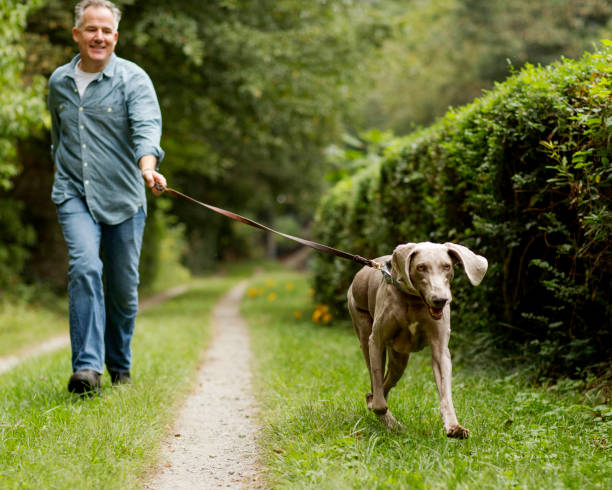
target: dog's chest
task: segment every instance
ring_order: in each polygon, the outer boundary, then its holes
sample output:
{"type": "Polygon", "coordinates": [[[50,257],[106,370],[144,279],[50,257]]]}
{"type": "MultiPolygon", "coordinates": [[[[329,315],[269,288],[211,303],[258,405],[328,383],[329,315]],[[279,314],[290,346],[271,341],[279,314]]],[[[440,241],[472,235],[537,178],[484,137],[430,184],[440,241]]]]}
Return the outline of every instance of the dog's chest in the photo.
{"type": "Polygon", "coordinates": [[[393,350],[397,352],[406,354],[422,350],[427,344],[427,339],[424,328],[421,322],[417,321],[413,321],[406,324],[399,329],[395,337],[391,339],[390,345],[393,350]]]}

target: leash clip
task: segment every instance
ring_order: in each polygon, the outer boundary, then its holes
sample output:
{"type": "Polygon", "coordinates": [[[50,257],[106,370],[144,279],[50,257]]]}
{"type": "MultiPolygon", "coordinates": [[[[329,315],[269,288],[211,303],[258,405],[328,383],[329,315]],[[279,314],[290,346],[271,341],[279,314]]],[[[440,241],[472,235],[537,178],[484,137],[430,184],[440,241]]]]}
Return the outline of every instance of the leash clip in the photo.
{"type": "Polygon", "coordinates": [[[382,264],[377,264],[379,265],[378,270],[380,270],[383,276],[386,283],[395,285],[395,281],[393,281],[390,262],[389,261],[382,264]]]}

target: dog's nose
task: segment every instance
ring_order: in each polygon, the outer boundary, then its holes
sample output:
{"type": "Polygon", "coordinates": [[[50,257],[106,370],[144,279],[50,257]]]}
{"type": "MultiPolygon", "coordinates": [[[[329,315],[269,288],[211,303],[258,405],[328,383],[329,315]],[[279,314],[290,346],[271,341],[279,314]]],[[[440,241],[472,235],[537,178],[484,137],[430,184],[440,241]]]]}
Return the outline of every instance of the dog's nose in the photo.
{"type": "Polygon", "coordinates": [[[432,299],[432,306],[436,308],[443,308],[449,300],[450,299],[444,296],[434,296],[430,299],[432,299]]]}

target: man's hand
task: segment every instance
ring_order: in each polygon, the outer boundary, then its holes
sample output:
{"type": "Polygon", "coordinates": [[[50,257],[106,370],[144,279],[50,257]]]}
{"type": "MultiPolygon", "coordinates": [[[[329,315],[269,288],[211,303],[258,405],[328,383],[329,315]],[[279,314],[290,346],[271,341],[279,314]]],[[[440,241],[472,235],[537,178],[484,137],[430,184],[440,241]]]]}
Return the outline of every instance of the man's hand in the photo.
{"type": "Polygon", "coordinates": [[[150,155],[143,155],[139,161],[139,166],[146,186],[152,190],[153,194],[157,196],[162,194],[167,184],[165,177],[155,170],[157,162],[156,156],[150,155]]]}
{"type": "Polygon", "coordinates": [[[145,181],[145,185],[151,189],[154,195],[158,196],[162,194],[167,184],[165,177],[161,174],[154,170],[150,169],[142,170],[142,176],[145,181]],[[155,185],[158,184],[161,186],[162,190],[157,187],[160,187],[155,185]]]}

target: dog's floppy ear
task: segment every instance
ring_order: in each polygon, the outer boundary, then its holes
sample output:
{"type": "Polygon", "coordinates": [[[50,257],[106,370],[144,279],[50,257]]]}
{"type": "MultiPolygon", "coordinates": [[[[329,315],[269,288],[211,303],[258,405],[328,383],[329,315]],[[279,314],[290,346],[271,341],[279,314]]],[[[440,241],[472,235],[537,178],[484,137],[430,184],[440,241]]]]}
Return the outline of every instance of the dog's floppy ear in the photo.
{"type": "Polygon", "coordinates": [[[407,243],[399,245],[394,249],[391,260],[394,273],[398,275],[397,279],[400,277],[408,282],[404,286],[409,290],[415,290],[409,274],[411,257],[415,250],[417,245],[416,243],[407,243]]]}
{"type": "Polygon", "coordinates": [[[445,243],[444,245],[448,248],[450,256],[462,263],[467,276],[472,285],[476,286],[480,284],[486,273],[488,267],[488,263],[485,257],[476,254],[466,247],[464,246],[452,243],[445,243]]]}

